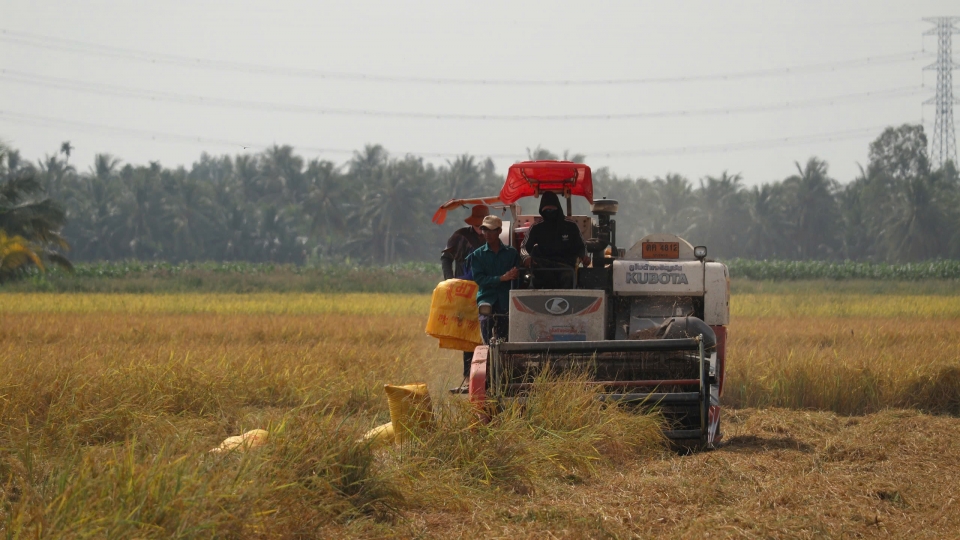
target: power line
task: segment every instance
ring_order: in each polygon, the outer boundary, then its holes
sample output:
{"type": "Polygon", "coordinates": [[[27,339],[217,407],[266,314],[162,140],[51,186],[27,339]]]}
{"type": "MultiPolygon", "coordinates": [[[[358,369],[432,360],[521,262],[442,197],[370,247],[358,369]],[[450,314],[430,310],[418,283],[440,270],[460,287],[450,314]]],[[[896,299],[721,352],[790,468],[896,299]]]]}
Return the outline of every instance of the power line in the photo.
{"type": "MultiPolygon", "coordinates": [[[[237,147],[243,149],[262,149],[270,145],[258,145],[241,141],[195,136],[190,136],[121,127],[78,121],[66,120],[36,115],[32,115],[0,110],[0,121],[17,124],[23,124],[44,127],[68,127],[95,134],[112,135],[155,141],[159,140],[164,141],[188,143],[199,143],[223,146],[237,147]]],[[[330,152],[338,152],[340,149],[329,149],[330,152]]]]}
{"type": "MultiPolygon", "coordinates": [[[[873,136],[887,127],[887,125],[874,126],[833,132],[710,145],[697,145],[656,149],[613,151],[590,151],[582,152],[586,156],[611,158],[628,157],[644,157],[705,154],[743,150],[796,146],[813,143],[856,139],[873,136]]],[[[265,149],[274,145],[251,143],[241,141],[166,133],[33,115],[0,110],[0,122],[48,127],[69,127],[78,130],[127,138],[131,137],[154,141],[163,140],[174,142],[207,144],[247,149],[265,149]]],[[[353,154],[356,150],[350,149],[291,145],[301,151],[325,154],[353,154]]],[[[468,152],[409,152],[398,153],[428,158],[450,158],[472,153],[468,152]]],[[[525,157],[522,153],[474,153],[476,155],[497,159],[521,159],[525,157]]]]}
{"type": "Polygon", "coordinates": [[[153,101],[165,101],[197,105],[272,112],[321,115],[326,116],[352,116],[405,119],[473,121],[598,121],[710,116],[777,111],[801,108],[829,106],[852,101],[858,103],[868,100],[883,99],[892,99],[917,95],[926,91],[922,86],[913,86],[759,105],[751,105],[682,110],[586,114],[535,115],[440,113],[341,108],[316,107],[293,104],[222,98],[133,88],[124,86],[92,83],[56,77],[43,76],[14,70],[0,69],[0,79],[15,83],[56,89],[153,101]]]}
{"type": "Polygon", "coordinates": [[[735,80],[809,73],[826,72],[913,61],[926,55],[921,51],[912,51],[847,60],[774,68],[757,69],[723,74],[607,79],[530,79],[426,77],[353,72],[279,66],[192,57],[180,55],[157,53],[3,29],[0,29],[0,41],[23,46],[79,54],[83,54],[192,68],[253,74],[361,82],[433,85],[508,86],[604,86],[682,83],[735,80]]]}
{"type": "Polygon", "coordinates": [[[793,136],[742,142],[711,145],[704,145],[647,150],[629,151],[597,152],[583,153],[588,156],[614,158],[621,157],[646,157],[682,155],[705,154],[743,150],[763,149],[794,146],[819,142],[827,142],[856,139],[873,136],[887,127],[878,125],[870,127],[834,132],[806,135],[793,136]]]}

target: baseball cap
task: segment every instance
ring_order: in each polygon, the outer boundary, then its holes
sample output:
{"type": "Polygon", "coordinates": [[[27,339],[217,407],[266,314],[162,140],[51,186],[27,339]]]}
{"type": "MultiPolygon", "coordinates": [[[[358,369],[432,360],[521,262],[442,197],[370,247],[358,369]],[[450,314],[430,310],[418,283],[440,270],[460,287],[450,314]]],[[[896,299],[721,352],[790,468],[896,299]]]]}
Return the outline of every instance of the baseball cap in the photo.
{"type": "Polygon", "coordinates": [[[499,217],[492,215],[488,215],[484,217],[482,222],[480,226],[482,230],[483,229],[494,230],[502,228],[502,221],[499,217]]]}

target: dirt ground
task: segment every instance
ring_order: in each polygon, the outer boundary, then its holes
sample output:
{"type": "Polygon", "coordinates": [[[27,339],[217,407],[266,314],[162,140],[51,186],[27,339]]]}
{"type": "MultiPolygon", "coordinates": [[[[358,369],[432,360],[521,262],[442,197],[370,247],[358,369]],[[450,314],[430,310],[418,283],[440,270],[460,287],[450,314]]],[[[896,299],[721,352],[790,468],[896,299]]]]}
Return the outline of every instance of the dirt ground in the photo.
{"type": "Polygon", "coordinates": [[[467,512],[407,513],[402,529],[411,536],[446,538],[663,538],[960,538],[960,418],[929,416],[914,411],[892,410],[866,416],[844,417],[829,413],[773,409],[728,411],[725,420],[726,443],[717,450],[686,456],[670,454],[624,466],[617,470],[606,469],[585,480],[576,476],[530,495],[506,494],[496,500],[479,502],[467,512]]]}

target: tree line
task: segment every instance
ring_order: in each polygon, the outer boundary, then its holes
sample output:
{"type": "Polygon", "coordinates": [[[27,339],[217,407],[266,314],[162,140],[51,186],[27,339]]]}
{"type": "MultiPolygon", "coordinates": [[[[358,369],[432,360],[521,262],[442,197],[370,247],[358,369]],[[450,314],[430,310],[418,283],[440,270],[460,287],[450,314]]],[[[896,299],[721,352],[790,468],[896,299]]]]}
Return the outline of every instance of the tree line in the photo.
{"type": "MultiPolygon", "coordinates": [[[[93,165],[81,173],[70,161],[71,145],[65,142],[58,151],[34,163],[23,160],[16,150],[0,146],[0,229],[8,238],[18,236],[52,259],[62,254],[75,261],[117,260],[234,261],[298,263],[353,262],[380,264],[416,260],[434,261],[450,233],[462,223],[467,211],[451,212],[445,226],[431,224],[431,215],[442,202],[454,198],[497,194],[505,171],[497,171],[492,160],[464,154],[437,167],[416,156],[392,156],[380,145],[369,145],[342,164],[298,156],[290,146],[275,146],[257,154],[211,156],[205,153],[190,168],[124,164],[109,154],[96,155],[93,165]]],[[[920,124],[887,128],[869,147],[869,161],[853,180],[842,184],[830,176],[827,162],[815,157],[796,165],[794,175],[752,187],[745,186],[741,175],[724,172],[692,181],[676,173],[650,179],[619,176],[605,168],[594,169],[594,194],[619,200],[617,243],[626,248],[648,232],[671,232],[709,248],[712,256],[723,258],[908,262],[941,258],[960,258],[960,179],[952,162],[934,170],[928,160],[926,137],[920,124]]],[[[552,152],[539,148],[527,151],[531,159],[558,159],[552,152]]],[[[526,201],[526,213],[536,213],[536,201],[526,201]]],[[[564,154],[561,158],[584,162],[584,156],[564,154]]],[[[588,213],[586,203],[575,204],[576,213],[588,213]]]]}

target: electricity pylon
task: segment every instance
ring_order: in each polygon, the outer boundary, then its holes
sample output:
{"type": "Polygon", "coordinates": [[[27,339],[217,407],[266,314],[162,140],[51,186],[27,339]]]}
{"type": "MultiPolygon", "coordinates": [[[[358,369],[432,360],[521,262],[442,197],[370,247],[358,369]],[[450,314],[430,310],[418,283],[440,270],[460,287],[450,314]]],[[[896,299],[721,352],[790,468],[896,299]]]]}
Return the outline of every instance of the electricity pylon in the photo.
{"type": "Polygon", "coordinates": [[[953,25],[960,20],[960,17],[932,17],[922,19],[935,25],[923,35],[937,35],[938,47],[937,59],[935,63],[925,67],[924,70],[937,69],[937,84],[935,97],[924,102],[925,104],[934,103],[936,107],[935,121],[931,144],[931,162],[942,167],[946,161],[951,161],[958,166],[953,113],[952,70],[960,67],[952,58],[952,34],[960,33],[953,25]]]}

